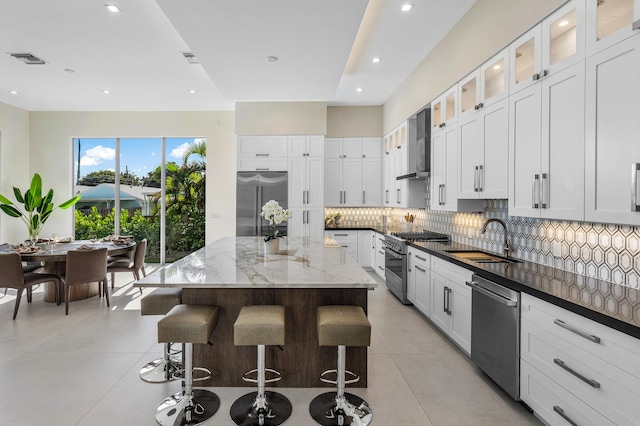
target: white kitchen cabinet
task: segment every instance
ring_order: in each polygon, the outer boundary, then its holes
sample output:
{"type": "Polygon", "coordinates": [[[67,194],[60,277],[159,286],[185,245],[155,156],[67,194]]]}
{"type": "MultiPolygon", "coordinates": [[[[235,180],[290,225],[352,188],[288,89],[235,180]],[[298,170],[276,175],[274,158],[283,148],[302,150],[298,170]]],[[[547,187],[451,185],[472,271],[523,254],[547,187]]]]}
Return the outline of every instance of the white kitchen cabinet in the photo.
{"type": "Polygon", "coordinates": [[[385,279],[385,260],[384,243],[385,237],[383,233],[375,232],[375,259],[374,270],[381,278],[385,279]]]}
{"type": "Polygon", "coordinates": [[[430,275],[431,265],[431,255],[413,247],[409,247],[408,254],[407,299],[423,314],[427,317],[431,317],[431,279],[430,275]]]}
{"type": "Polygon", "coordinates": [[[383,175],[382,170],[382,159],[379,157],[366,157],[362,159],[362,201],[361,206],[378,207],[382,206],[382,179],[383,175]]]}
{"type": "Polygon", "coordinates": [[[302,157],[324,157],[324,135],[296,135],[288,137],[288,154],[289,158],[302,157]]]}
{"type": "Polygon", "coordinates": [[[584,113],[585,73],[584,61],[547,77],[539,84],[533,85],[510,97],[509,144],[510,165],[509,174],[509,214],[515,216],[539,217],[566,220],[584,220],[584,139],[585,117],[584,113]]]}
{"type": "Polygon", "coordinates": [[[237,171],[286,171],[288,166],[287,161],[287,136],[237,136],[237,171]]]}
{"type": "Polygon", "coordinates": [[[638,137],[640,133],[640,72],[640,35],[637,35],[587,58],[586,129],[586,161],[585,220],[595,222],[640,225],[640,141],[638,137]]]}
{"type": "Polygon", "coordinates": [[[308,157],[289,157],[288,164],[289,178],[288,192],[289,206],[292,208],[324,208],[324,161],[322,157],[308,157]]]}
{"type": "Polygon", "coordinates": [[[372,270],[375,260],[374,261],[375,254],[375,242],[374,231],[366,230],[357,230],[358,244],[358,254],[357,259],[359,264],[364,268],[371,268],[372,270]]]}
{"type": "Polygon", "coordinates": [[[334,238],[341,246],[344,251],[349,255],[357,262],[358,258],[358,230],[333,230],[331,231],[325,230],[325,236],[330,236],[334,238]]]}
{"type": "Polygon", "coordinates": [[[640,15],[640,0],[614,0],[610,1],[594,0],[586,0],[586,42],[587,56],[597,53],[639,33],[640,15]]]}
{"type": "Polygon", "coordinates": [[[361,205],[362,189],[362,162],[361,158],[325,158],[325,205],[331,207],[356,207],[361,205]]]}
{"type": "Polygon", "coordinates": [[[640,399],[640,340],[624,334],[527,294],[521,294],[521,364],[523,368],[521,375],[521,398],[526,402],[545,420],[554,424],[565,416],[564,421],[569,419],[580,424],[634,424],[640,417],[640,407],[637,403],[640,399]],[[554,398],[549,398],[540,388],[552,391],[554,398]],[[589,416],[582,418],[584,407],[589,407],[589,416]]]}
{"type": "Polygon", "coordinates": [[[394,201],[392,195],[395,190],[395,172],[394,174],[395,166],[395,160],[394,155],[396,154],[394,150],[384,155],[382,160],[383,166],[383,186],[382,201],[384,206],[389,207],[393,205],[394,201]]]}
{"type": "Polygon", "coordinates": [[[505,49],[487,61],[481,66],[459,82],[458,87],[459,110],[458,114],[459,120],[463,120],[467,117],[475,114],[507,97],[509,93],[509,50],[505,49]]]}
{"type": "Polygon", "coordinates": [[[458,85],[455,85],[431,102],[431,116],[432,134],[438,130],[442,129],[455,123],[458,117],[457,114],[458,110],[457,101],[457,97],[458,85]]]}
{"type": "Polygon", "coordinates": [[[287,231],[289,236],[302,237],[322,237],[324,234],[324,208],[308,208],[300,207],[298,208],[289,208],[293,215],[291,219],[287,223],[287,231]]]}
{"type": "Polygon", "coordinates": [[[509,134],[508,130],[509,126],[508,99],[504,99],[499,102],[483,108],[475,114],[466,116],[460,119],[459,130],[459,172],[458,183],[459,187],[457,197],[463,199],[494,199],[507,198],[508,194],[509,134]]]}
{"type": "Polygon", "coordinates": [[[463,268],[459,267],[432,255],[431,260],[431,320],[469,355],[471,351],[471,289],[465,284],[472,279],[472,272],[463,268]]]}
{"type": "Polygon", "coordinates": [[[353,159],[362,157],[363,150],[362,145],[362,138],[325,138],[325,158],[346,158],[353,159]]]}
{"type": "Polygon", "coordinates": [[[382,158],[382,138],[378,137],[362,137],[362,158],[382,158]]]}

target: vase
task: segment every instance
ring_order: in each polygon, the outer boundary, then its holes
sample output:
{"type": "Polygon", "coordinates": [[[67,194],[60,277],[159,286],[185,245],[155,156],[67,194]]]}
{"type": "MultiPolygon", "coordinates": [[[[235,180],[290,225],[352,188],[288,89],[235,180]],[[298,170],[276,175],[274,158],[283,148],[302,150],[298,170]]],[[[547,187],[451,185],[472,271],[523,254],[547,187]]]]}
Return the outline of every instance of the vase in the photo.
{"type": "Polygon", "coordinates": [[[278,254],[279,252],[279,242],[280,242],[278,238],[272,238],[264,243],[264,250],[265,254],[278,254]]]}
{"type": "Polygon", "coordinates": [[[405,231],[407,232],[411,232],[413,227],[413,223],[409,222],[408,221],[405,225],[405,231]]]}

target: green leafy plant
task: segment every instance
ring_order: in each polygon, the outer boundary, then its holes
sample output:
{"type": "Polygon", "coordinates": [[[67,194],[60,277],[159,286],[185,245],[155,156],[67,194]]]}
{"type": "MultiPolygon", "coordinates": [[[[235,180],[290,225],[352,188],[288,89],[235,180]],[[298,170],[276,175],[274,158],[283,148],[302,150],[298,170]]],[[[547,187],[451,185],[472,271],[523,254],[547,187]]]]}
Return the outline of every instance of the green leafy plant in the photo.
{"type": "MultiPolygon", "coordinates": [[[[52,213],[55,207],[53,200],[54,193],[53,189],[49,189],[47,193],[43,197],[42,184],[42,177],[36,172],[31,181],[30,187],[23,194],[18,187],[13,187],[14,196],[17,202],[22,205],[22,209],[4,196],[0,194],[0,209],[9,216],[19,218],[24,222],[28,229],[29,235],[32,240],[37,239],[42,227],[52,213]]],[[[57,206],[57,208],[66,209],[72,206],[80,200],[81,196],[78,195],[57,206]]]]}

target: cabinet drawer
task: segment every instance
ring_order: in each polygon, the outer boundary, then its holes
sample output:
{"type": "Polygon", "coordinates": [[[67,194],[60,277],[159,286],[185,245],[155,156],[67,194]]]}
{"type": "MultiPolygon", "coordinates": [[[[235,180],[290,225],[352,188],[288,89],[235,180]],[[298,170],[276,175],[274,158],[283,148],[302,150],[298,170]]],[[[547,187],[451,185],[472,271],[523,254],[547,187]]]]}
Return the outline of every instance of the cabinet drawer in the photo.
{"type": "Polygon", "coordinates": [[[631,424],[640,418],[640,380],[633,376],[600,359],[527,320],[523,319],[521,323],[521,358],[550,378],[566,390],[617,424],[631,424]]]}
{"type": "Polygon", "coordinates": [[[288,154],[287,149],[288,149],[287,136],[240,136],[237,140],[237,156],[268,157],[276,157],[278,156],[286,158],[288,154]]]}
{"type": "Polygon", "coordinates": [[[413,265],[417,265],[426,270],[431,270],[431,255],[420,250],[416,249],[411,249],[410,247],[409,251],[412,255],[412,261],[413,265]]]}
{"type": "Polygon", "coordinates": [[[434,256],[431,256],[431,267],[432,271],[450,279],[452,281],[464,286],[466,281],[470,281],[473,275],[471,271],[453,264],[452,263],[434,256]]]}
{"type": "Polygon", "coordinates": [[[358,240],[357,231],[346,231],[342,232],[338,231],[325,231],[325,236],[330,236],[334,238],[342,247],[345,251],[357,261],[358,255],[358,240]]]}
{"type": "Polygon", "coordinates": [[[613,365],[640,380],[640,340],[624,334],[596,322],[524,293],[523,292],[521,313],[522,317],[557,336],[562,340],[570,343],[605,362],[613,365]]]}
{"type": "Polygon", "coordinates": [[[573,423],[582,426],[614,426],[612,422],[605,418],[583,402],[559,386],[525,361],[521,361],[521,374],[520,391],[521,399],[525,402],[541,417],[552,426],[567,426],[573,423]]]}
{"type": "Polygon", "coordinates": [[[287,158],[273,158],[251,157],[238,157],[238,171],[287,171],[287,158]]]}

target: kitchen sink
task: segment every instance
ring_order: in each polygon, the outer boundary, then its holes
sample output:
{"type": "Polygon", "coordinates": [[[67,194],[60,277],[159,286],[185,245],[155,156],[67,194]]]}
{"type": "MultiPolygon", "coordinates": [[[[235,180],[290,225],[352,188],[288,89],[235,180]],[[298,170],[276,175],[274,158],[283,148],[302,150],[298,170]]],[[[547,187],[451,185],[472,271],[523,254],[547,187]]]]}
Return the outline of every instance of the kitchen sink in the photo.
{"type": "Polygon", "coordinates": [[[446,252],[460,258],[478,263],[520,263],[521,261],[514,259],[506,258],[492,254],[481,251],[473,250],[446,250],[446,252]]]}

